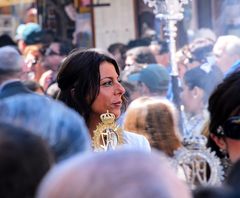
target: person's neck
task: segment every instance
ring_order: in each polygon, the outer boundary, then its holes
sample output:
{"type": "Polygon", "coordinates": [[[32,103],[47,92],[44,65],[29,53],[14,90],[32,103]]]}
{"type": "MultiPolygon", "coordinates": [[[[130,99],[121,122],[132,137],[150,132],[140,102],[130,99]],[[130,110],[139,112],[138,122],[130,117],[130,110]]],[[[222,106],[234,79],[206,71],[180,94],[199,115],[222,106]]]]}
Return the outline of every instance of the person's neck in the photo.
{"type": "Polygon", "coordinates": [[[100,121],[100,116],[98,115],[90,115],[87,125],[89,130],[90,135],[92,138],[94,134],[94,130],[96,130],[96,128],[100,121]]]}
{"type": "Polygon", "coordinates": [[[190,117],[203,116],[204,112],[204,106],[201,107],[196,110],[196,111],[189,113],[190,117]]]}

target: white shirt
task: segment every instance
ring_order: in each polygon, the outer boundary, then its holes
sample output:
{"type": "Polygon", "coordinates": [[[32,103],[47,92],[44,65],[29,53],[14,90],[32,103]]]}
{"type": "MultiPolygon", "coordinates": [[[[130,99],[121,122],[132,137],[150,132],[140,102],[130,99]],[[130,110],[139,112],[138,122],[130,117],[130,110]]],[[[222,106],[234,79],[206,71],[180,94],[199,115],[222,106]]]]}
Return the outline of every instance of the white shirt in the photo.
{"type": "Polygon", "coordinates": [[[123,139],[124,145],[127,145],[127,147],[137,149],[148,151],[149,151],[150,153],[151,149],[150,145],[147,139],[142,135],[131,132],[125,131],[123,131],[123,139]]]}

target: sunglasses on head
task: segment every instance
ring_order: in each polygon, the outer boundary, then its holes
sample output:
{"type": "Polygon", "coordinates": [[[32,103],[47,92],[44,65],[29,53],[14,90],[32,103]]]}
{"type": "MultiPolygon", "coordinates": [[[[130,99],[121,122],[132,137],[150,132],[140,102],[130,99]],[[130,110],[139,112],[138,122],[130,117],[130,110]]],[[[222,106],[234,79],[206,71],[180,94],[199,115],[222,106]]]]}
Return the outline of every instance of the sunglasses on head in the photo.
{"type": "Polygon", "coordinates": [[[231,117],[224,123],[222,127],[222,131],[223,135],[229,138],[233,139],[240,140],[240,116],[235,116],[231,117]]]}

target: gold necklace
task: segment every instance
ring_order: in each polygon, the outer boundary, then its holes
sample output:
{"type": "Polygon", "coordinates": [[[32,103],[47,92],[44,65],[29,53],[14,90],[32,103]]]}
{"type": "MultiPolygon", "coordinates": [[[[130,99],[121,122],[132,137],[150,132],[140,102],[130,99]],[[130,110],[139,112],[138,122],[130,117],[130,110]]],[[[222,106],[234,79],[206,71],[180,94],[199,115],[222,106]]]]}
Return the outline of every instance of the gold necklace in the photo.
{"type": "Polygon", "coordinates": [[[116,124],[115,119],[115,115],[111,113],[110,114],[108,110],[106,111],[108,112],[100,115],[101,122],[97,125],[96,130],[93,131],[93,135],[94,134],[92,142],[93,142],[93,150],[96,151],[102,151],[115,150],[117,146],[123,144],[123,140],[122,129],[116,124]]]}

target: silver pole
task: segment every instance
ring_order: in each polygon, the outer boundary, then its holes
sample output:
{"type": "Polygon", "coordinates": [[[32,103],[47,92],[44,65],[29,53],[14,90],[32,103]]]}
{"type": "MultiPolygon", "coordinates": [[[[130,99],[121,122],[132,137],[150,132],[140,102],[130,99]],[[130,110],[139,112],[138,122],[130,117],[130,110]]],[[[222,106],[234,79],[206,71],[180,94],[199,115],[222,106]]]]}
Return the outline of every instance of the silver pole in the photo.
{"type": "Polygon", "coordinates": [[[149,7],[153,7],[153,11],[155,15],[155,17],[165,21],[167,24],[166,28],[164,30],[165,35],[168,37],[168,42],[170,54],[171,73],[172,83],[172,91],[173,97],[172,99],[176,106],[179,111],[180,119],[179,126],[184,137],[186,135],[183,126],[183,121],[181,108],[180,95],[180,83],[178,75],[178,67],[176,61],[176,45],[177,27],[176,25],[178,21],[182,20],[184,16],[183,15],[183,5],[188,3],[188,0],[143,0],[146,5],[147,3],[149,7]]]}

